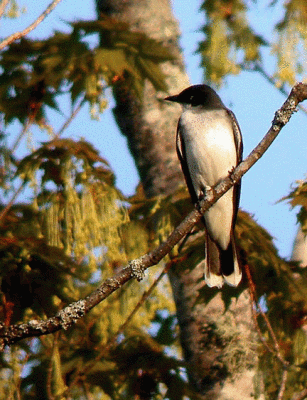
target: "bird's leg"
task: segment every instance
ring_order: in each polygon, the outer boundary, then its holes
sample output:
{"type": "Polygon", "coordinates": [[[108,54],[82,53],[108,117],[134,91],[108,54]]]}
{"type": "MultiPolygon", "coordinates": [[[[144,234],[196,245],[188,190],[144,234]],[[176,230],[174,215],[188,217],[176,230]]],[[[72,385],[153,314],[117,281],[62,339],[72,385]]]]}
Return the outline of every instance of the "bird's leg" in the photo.
{"type": "Polygon", "coordinates": [[[214,195],[214,190],[211,186],[207,185],[203,187],[202,187],[198,195],[198,201],[195,206],[197,206],[196,207],[200,213],[203,213],[200,205],[200,202],[205,198],[210,201],[213,199],[214,195]]]}
{"type": "Polygon", "coordinates": [[[228,173],[230,174],[228,175],[232,182],[234,182],[234,180],[232,176],[233,173],[236,168],[236,166],[233,166],[229,171],[228,173]]]}

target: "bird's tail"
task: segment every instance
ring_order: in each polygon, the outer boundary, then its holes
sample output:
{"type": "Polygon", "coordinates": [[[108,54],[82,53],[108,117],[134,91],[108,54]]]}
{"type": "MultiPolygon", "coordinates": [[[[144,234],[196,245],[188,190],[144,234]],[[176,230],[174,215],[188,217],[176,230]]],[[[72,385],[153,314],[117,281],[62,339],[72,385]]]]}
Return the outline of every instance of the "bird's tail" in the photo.
{"type": "Polygon", "coordinates": [[[224,282],[232,286],[236,286],[240,283],[242,276],[241,269],[239,265],[235,241],[233,233],[231,235],[231,239],[228,248],[225,250],[221,249],[210,237],[207,232],[206,243],[206,251],[205,274],[205,280],[208,286],[213,287],[222,287],[224,282]]]}

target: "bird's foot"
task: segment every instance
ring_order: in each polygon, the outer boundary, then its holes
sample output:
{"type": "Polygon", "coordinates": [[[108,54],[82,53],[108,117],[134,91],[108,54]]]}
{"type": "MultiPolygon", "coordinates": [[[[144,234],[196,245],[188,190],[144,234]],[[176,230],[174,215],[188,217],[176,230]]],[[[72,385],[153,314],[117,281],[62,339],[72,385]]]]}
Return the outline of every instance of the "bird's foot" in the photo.
{"type": "Polygon", "coordinates": [[[234,166],[229,170],[228,174],[229,172],[229,177],[233,183],[234,180],[233,175],[233,173],[236,168],[236,166],[234,166]]]}
{"type": "Polygon", "coordinates": [[[214,197],[214,189],[210,186],[204,186],[206,187],[202,188],[198,196],[198,201],[195,205],[199,212],[203,214],[201,205],[200,204],[202,200],[206,199],[207,201],[211,201],[214,197]]]}

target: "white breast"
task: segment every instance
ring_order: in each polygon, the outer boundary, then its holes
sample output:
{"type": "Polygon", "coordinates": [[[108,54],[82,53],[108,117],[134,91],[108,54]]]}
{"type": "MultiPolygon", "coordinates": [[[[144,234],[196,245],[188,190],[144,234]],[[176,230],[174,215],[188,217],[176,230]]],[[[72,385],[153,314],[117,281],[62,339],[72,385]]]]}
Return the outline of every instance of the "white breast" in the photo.
{"type": "MultiPolygon", "coordinates": [[[[232,169],[237,163],[237,154],[235,146],[232,124],[226,110],[213,110],[208,111],[195,108],[184,109],[181,119],[182,135],[186,152],[188,166],[194,188],[198,197],[204,192],[207,186],[211,187],[227,176],[232,169]]],[[[206,225],[211,237],[219,243],[221,247],[226,249],[229,243],[233,216],[233,189],[230,189],[205,215],[206,225]]]]}

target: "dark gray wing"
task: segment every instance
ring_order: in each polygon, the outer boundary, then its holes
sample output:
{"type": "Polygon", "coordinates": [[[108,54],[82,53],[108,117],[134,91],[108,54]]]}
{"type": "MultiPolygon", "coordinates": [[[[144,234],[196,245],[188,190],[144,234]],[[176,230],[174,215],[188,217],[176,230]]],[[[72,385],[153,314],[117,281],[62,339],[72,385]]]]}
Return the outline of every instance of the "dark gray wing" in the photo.
{"type": "MultiPolygon", "coordinates": [[[[226,110],[231,119],[232,123],[234,138],[236,148],[237,152],[237,166],[242,160],[243,148],[243,144],[241,131],[237,120],[234,113],[231,110],[227,109],[226,110]]],[[[234,186],[234,212],[233,227],[235,223],[239,207],[240,198],[241,186],[241,180],[235,185],[234,186]]]]}
{"type": "Polygon", "coordinates": [[[185,179],[191,198],[193,203],[196,204],[198,200],[195,192],[190,174],[188,167],[186,153],[184,143],[182,136],[182,130],[184,129],[181,123],[181,119],[179,119],[177,127],[176,142],[176,148],[178,157],[180,161],[182,170],[184,174],[185,179]]]}
{"type": "Polygon", "coordinates": [[[231,110],[227,109],[226,110],[231,119],[233,128],[234,136],[235,143],[237,151],[237,164],[238,164],[242,161],[243,147],[242,136],[240,128],[237,120],[234,113],[231,110]]]}

